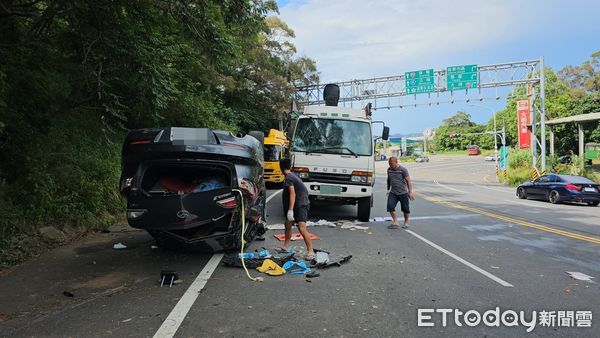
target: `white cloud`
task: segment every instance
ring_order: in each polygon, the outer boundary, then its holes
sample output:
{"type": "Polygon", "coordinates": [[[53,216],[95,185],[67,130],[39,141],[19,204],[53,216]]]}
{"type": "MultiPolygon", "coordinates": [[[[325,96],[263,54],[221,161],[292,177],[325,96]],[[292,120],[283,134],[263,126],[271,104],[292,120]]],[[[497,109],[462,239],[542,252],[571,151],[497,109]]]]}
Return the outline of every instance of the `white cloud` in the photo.
{"type": "Polygon", "coordinates": [[[385,75],[394,75],[416,68],[447,65],[444,61],[451,55],[471,51],[475,54],[479,50],[506,40],[532,28],[528,23],[533,17],[530,5],[525,1],[458,1],[438,0],[426,1],[412,0],[382,1],[346,0],[331,0],[327,1],[309,0],[305,2],[291,2],[281,8],[281,17],[296,33],[295,43],[299,52],[317,60],[317,65],[324,81],[335,81],[385,75]]]}

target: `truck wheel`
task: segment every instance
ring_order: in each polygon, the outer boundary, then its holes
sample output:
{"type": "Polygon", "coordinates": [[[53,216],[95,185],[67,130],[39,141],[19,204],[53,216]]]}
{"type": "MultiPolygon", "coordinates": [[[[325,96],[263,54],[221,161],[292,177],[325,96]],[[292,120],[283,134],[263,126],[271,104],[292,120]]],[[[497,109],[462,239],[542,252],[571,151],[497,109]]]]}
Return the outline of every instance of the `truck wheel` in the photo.
{"type": "Polygon", "coordinates": [[[260,131],[251,131],[247,134],[253,137],[259,141],[262,146],[264,143],[264,133],[260,131]]]}
{"type": "Polygon", "coordinates": [[[363,197],[365,198],[360,198],[358,201],[358,210],[357,217],[358,215],[358,220],[362,222],[368,222],[370,217],[371,207],[372,201],[372,197],[363,197]]]}

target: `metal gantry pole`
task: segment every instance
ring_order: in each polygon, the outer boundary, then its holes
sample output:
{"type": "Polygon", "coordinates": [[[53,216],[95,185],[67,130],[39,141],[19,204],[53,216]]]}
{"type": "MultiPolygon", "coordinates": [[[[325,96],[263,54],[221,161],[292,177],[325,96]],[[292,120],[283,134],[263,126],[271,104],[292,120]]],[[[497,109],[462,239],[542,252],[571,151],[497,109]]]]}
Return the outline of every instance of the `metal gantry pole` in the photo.
{"type": "Polygon", "coordinates": [[[546,169],[546,144],[545,121],[545,82],[544,59],[543,55],[540,59],[540,119],[540,123],[541,127],[540,131],[541,135],[540,134],[541,168],[543,173],[546,169]]]}
{"type": "Polygon", "coordinates": [[[533,140],[532,140],[531,144],[532,160],[532,164],[533,168],[537,168],[537,123],[536,100],[536,89],[530,86],[527,88],[531,88],[530,92],[531,96],[530,101],[531,126],[531,132],[533,140]]]}
{"type": "Polygon", "coordinates": [[[503,180],[503,184],[507,184],[506,175],[508,168],[507,150],[506,145],[506,131],[505,120],[503,120],[502,135],[503,158],[504,167],[503,174],[504,179],[503,180]]]}
{"type": "Polygon", "coordinates": [[[496,177],[496,182],[500,181],[499,180],[498,173],[499,175],[498,156],[498,152],[497,141],[498,135],[496,121],[496,113],[495,111],[493,115],[494,127],[494,139],[495,157],[496,177]]]}

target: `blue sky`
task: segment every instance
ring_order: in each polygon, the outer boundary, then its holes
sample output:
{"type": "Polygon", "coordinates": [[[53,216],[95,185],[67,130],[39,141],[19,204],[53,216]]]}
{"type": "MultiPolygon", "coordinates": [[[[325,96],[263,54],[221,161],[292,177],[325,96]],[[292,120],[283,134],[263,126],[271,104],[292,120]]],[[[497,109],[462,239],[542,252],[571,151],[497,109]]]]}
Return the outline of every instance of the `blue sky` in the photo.
{"type": "MultiPolygon", "coordinates": [[[[299,53],[316,59],[322,82],[331,82],[401,74],[407,71],[430,68],[442,69],[448,66],[470,64],[487,64],[534,59],[544,56],[546,65],[557,71],[567,65],[579,65],[595,51],[600,50],[600,25],[597,17],[600,12],[600,1],[557,1],[527,1],[507,0],[503,1],[391,0],[279,0],[280,16],[296,33],[294,41],[299,53]]],[[[374,118],[386,121],[393,133],[411,133],[438,126],[443,120],[459,110],[468,111],[476,123],[486,123],[492,116],[491,110],[504,108],[506,100],[502,98],[498,101],[485,101],[476,103],[489,108],[472,107],[459,103],[375,111],[374,118]]],[[[496,92],[486,92],[483,96],[494,96],[496,92]]],[[[500,90],[499,95],[504,96],[508,90],[500,90]]]]}

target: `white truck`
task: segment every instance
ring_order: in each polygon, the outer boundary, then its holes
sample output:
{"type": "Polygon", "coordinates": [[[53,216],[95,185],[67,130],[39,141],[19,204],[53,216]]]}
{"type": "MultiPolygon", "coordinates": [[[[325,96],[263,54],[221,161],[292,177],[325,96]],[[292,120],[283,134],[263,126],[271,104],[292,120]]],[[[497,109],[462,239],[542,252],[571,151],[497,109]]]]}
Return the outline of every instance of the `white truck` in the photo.
{"type": "MultiPolygon", "coordinates": [[[[311,201],[326,201],[339,205],[358,205],[357,217],[361,221],[368,221],[370,217],[370,212],[373,202],[373,189],[375,174],[374,138],[372,134],[372,123],[370,109],[355,109],[336,106],[339,98],[339,88],[335,85],[326,85],[324,95],[327,106],[306,106],[302,114],[298,116],[293,131],[292,144],[290,153],[292,161],[293,170],[303,181],[308,190],[311,201]]],[[[387,140],[390,129],[384,125],[382,139],[387,140]]]]}

